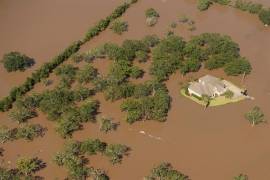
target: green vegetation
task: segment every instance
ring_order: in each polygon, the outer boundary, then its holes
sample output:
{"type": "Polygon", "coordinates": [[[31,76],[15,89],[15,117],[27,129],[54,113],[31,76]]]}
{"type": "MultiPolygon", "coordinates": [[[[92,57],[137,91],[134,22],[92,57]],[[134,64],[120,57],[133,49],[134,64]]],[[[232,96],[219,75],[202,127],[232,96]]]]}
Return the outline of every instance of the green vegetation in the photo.
{"type": "Polygon", "coordinates": [[[18,171],[24,175],[26,176],[30,175],[36,171],[39,170],[40,166],[40,165],[37,159],[34,158],[22,157],[18,159],[16,163],[18,171]]]}
{"type": "Polygon", "coordinates": [[[270,8],[266,9],[262,9],[259,13],[259,17],[262,22],[266,25],[270,25],[270,8]]]}
{"type": "Polygon", "coordinates": [[[205,105],[205,109],[209,106],[211,101],[211,97],[207,96],[209,95],[204,95],[204,93],[201,98],[201,100],[204,104],[205,105]]]}
{"type": "Polygon", "coordinates": [[[224,94],[225,98],[230,99],[232,99],[234,95],[234,94],[231,90],[227,90],[224,94]]]}
{"type": "Polygon", "coordinates": [[[252,14],[257,14],[262,23],[263,23],[266,25],[270,25],[270,8],[263,7],[263,5],[258,3],[253,2],[248,0],[237,0],[233,1],[229,0],[199,0],[197,1],[198,5],[197,6],[200,11],[202,11],[206,10],[214,3],[218,3],[222,5],[231,5],[234,7],[243,11],[246,11],[252,14]]]}
{"type": "MultiPolygon", "coordinates": [[[[154,92],[153,96],[143,96],[140,98],[138,98],[140,95],[134,98],[131,98],[124,101],[121,106],[121,110],[127,112],[127,114],[126,121],[131,124],[135,122],[143,119],[150,120],[154,120],[162,122],[166,120],[167,113],[169,109],[170,105],[170,98],[168,94],[166,86],[162,84],[156,83],[158,84],[154,84],[154,88],[151,90],[151,94],[153,90],[154,92]]],[[[143,90],[145,94],[149,94],[149,92],[145,92],[145,90],[143,90]]]]}
{"type": "Polygon", "coordinates": [[[234,180],[248,180],[248,176],[243,174],[241,174],[239,175],[234,177],[234,180]]]}
{"type": "Polygon", "coordinates": [[[8,169],[1,167],[0,168],[0,179],[3,180],[19,180],[23,179],[27,180],[42,179],[42,177],[38,176],[33,176],[34,173],[39,170],[45,167],[47,165],[39,159],[38,158],[34,158],[22,157],[18,159],[16,163],[17,167],[18,168],[12,169],[8,169]]]}
{"type": "Polygon", "coordinates": [[[145,177],[146,180],[179,180],[187,180],[189,179],[188,176],[185,175],[178,171],[173,169],[172,165],[170,163],[166,163],[164,162],[159,165],[155,167],[151,170],[151,172],[150,176],[145,177]]]}
{"type": "Polygon", "coordinates": [[[45,128],[38,124],[27,124],[17,128],[9,129],[9,128],[5,126],[1,126],[0,129],[0,143],[4,143],[8,141],[11,141],[19,139],[24,139],[30,141],[34,140],[34,138],[41,137],[43,136],[46,130],[45,128]]]}
{"type": "Polygon", "coordinates": [[[107,146],[104,153],[107,157],[109,157],[112,164],[121,163],[123,156],[128,155],[129,148],[127,146],[119,144],[111,144],[107,146]]]}
{"type": "Polygon", "coordinates": [[[4,55],[2,60],[0,61],[4,64],[4,68],[9,72],[16,71],[23,71],[30,67],[35,63],[33,59],[25,55],[18,52],[11,52],[4,55]]]}
{"type": "Polygon", "coordinates": [[[111,22],[121,16],[132,4],[137,2],[137,0],[132,0],[128,2],[125,2],[121,5],[116,8],[105,20],[103,19],[97,24],[93,28],[89,29],[83,41],[77,41],[73,43],[64,50],[57,56],[52,59],[51,62],[43,64],[39,69],[32,73],[31,77],[28,77],[24,83],[21,86],[13,88],[10,92],[9,96],[8,96],[4,98],[0,101],[0,111],[4,112],[8,110],[12,107],[12,103],[16,101],[18,97],[22,96],[28,92],[33,89],[34,85],[41,81],[43,79],[47,78],[52,71],[61,64],[78,51],[82,45],[96,36],[107,28],[111,22]]]}
{"type": "Polygon", "coordinates": [[[260,4],[249,1],[241,0],[236,0],[234,5],[235,7],[236,8],[237,8],[243,11],[247,11],[253,14],[256,14],[260,13],[261,9],[262,11],[263,6],[260,4]]]}
{"type": "Polygon", "coordinates": [[[160,17],[158,12],[154,9],[152,8],[150,8],[145,11],[146,20],[146,24],[149,26],[153,26],[158,22],[158,18],[160,17]]]}
{"type": "Polygon", "coordinates": [[[77,79],[79,83],[88,83],[96,79],[96,78],[98,74],[98,73],[97,69],[90,65],[85,65],[83,69],[78,71],[77,74],[77,79]]]}
{"type": "Polygon", "coordinates": [[[241,74],[249,74],[251,72],[252,68],[249,62],[244,58],[241,58],[237,59],[225,65],[225,69],[224,70],[227,75],[231,75],[235,76],[241,74]]]}
{"type": "Polygon", "coordinates": [[[88,139],[88,140],[81,142],[76,141],[72,141],[66,144],[63,151],[56,154],[54,158],[54,162],[59,166],[63,166],[68,169],[69,173],[69,177],[73,179],[85,179],[86,177],[90,177],[96,179],[105,179],[105,180],[109,179],[105,172],[99,169],[95,169],[91,166],[90,168],[86,166],[88,161],[84,157],[85,154],[90,155],[94,155],[100,153],[108,157],[112,163],[120,163],[124,155],[127,155],[129,148],[124,145],[118,144],[112,144],[108,145],[104,142],[102,142],[98,139],[88,139]]]}
{"type": "Polygon", "coordinates": [[[159,17],[159,13],[154,9],[152,8],[150,8],[145,11],[145,15],[147,18],[152,17],[159,17]]]}
{"type": "Polygon", "coordinates": [[[115,123],[111,120],[113,119],[107,118],[101,118],[100,121],[100,131],[107,133],[110,131],[115,130],[117,129],[118,123],[115,123]]]}
{"type": "Polygon", "coordinates": [[[111,30],[112,28],[113,32],[120,35],[124,32],[128,30],[128,23],[123,21],[123,22],[119,20],[115,20],[112,24],[110,28],[111,30]]]}
{"type": "Polygon", "coordinates": [[[201,11],[207,10],[212,3],[212,1],[210,0],[198,0],[197,3],[198,1],[197,6],[197,8],[201,11]]]}
{"type": "Polygon", "coordinates": [[[179,60],[183,59],[184,53],[183,49],[184,51],[185,44],[184,40],[180,37],[172,35],[173,36],[169,36],[165,39],[161,40],[161,41],[153,50],[153,62],[150,69],[150,73],[159,81],[165,80],[180,67],[181,61],[179,60]]]}
{"type": "Polygon", "coordinates": [[[264,115],[260,108],[257,106],[256,105],[253,109],[245,114],[245,118],[253,125],[251,126],[257,125],[261,123],[266,122],[264,119],[264,115]]]}

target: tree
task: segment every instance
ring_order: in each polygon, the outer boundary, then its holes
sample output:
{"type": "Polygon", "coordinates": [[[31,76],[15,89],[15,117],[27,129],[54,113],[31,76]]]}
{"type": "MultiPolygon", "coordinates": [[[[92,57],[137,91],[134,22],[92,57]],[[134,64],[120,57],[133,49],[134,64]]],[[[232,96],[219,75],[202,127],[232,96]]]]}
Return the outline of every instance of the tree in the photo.
{"type": "Polygon", "coordinates": [[[147,18],[152,17],[159,17],[159,15],[157,11],[153,8],[150,8],[145,11],[145,15],[147,18]]]}
{"type": "Polygon", "coordinates": [[[103,133],[108,133],[109,131],[116,130],[118,125],[118,123],[115,123],[111,120],[113,119],[107,118],[101,118],[100,121],[100,131],[105,132],[103,133]]]}
{"type": "Polygon", "coordinates": [[[207,10],[212,3],[211,0],[198,0],[197,8],[201,11],[207,10]]]}
{"type": "Polygon", "coordinates": [[[224,94],[225,98],[230,99],[232,99],[234,95],[233,91],[229,90],[227,90],[224,94]]]}
{"type": "Polygon", "coordinates": [[[99,151],[99,153],[103,153],[105,151],[107,144],[103,142],[102,142],[98,139],[89,139],[81,143],[80,151],[83,153],[87,153],[89,155],[94,155],[98,153],[99,151]]]}
{"type": "Polygon", "coordinates": [[[35,158],[22,157],[18,159],[16,163],[19,173],[20,172],[24,175],[26,175],[24,176],[30,175],[36,171],[40,168],[40,166],[36,158],[35,158]]]}
{"type": "Polygon", "coordinates": [[[25,55],[18,52],[12,52],[8,53],[3,56],[2,63],[4,64],[4,68],[9,72],[16,71],[21,70],[19,71],[23,71],[30,67],[35,63],[33,59],[25,55]]]}
{"type": "Polygon", "coordinates": [[[114,164],[119,163],[120,163],[123,157],[123,156],[128,154],[129,148],[127,146],[119,144],[111,144],[107,146],[105,151],[105,155],[109,157],[111,162],[114,164]]]}
{"type": "Polygon", "coordinates": [[[114,33],[118,34],[119,35],[120,35],[124,32],[128,30],[128,23],[126,22],[122,22],[118,20],[115,20],[111,26],[110,29],[112,29],[114,33]]]}
{"type": "Polygon", "coordinates": [[[148,58],[148,56],[147,52],[140,50],[138,51],[136,51],[136,58],[137,58],[139,62],[146,62],[148,58]]]}
{"type": "Polygon", "coordinates": [[[78,78],[79,83],[88,83],[95,79],[97,77],[98,73],[97,69],[92,66],[88,64],[89,65],[86,65],[83,69],[78,71],[77,76],[77,80],[78,78]]]}
{"type": "Polygon", "coordinates": [[[266,25],[270,25],[270,8],[268,9],[262,9],[259,14],[259,17],[262,22],[266,25]]]}
{"type": "Polygon", "coordinates": [[[201,99],[202,97],[202,101],[205,105],[205,109],[209,106],[211,99],[211,97],[207,95],[202,95],[201,99]]]}
{"type": "Polygon", "coordinates": [[[248,180],[248,176],[243,174],[241,174],[239,175],[234,177],[234,180],[248,180]]]}
{"type": "Polygon", "coordinates": [[[159,165],[155,167],[151,170],[151,172],[150,176],[149,176],[144,179],[151,180],[183,180],[187,180],[189,179],[188,176],[185,175],[179,171],[173,169],[172,165],[169,163],[164,162],[159,165]]]}
{"type": "Polygon", "coordinates": [[[59,67],[55,69],[55,73],[56,75],[61,77],[61,79],[67,79],[65,80],[71,81],[75,79],[77,68],[69,64],[66,64],[62,65],[59,67]]]}
{"type": "Polygon", "coordinates": [[[252,68],[249,62],[244,58],[240,58],[230,62],[225,65],[225,69],[224,70],[227,75],[231,75],[236,76],[242,74],[249,74],[251,72],[252,68]]]}
{"type": "Polygon", "coordinates": [[[253,107],[253,109],[245,114],[245,118],[252,124],[252,126],[259,124],[263,122],[265,122],[264,117],[264,115],[260,108],[258,106],[254,106],[256,107],[253,107]]]}
{"type": "Polygon", "coordinates": [[[95,122],[95,117],[98,111],[99,106],[99,102],[95,100],[89,100],[84,103],[84,104],[79,107],[79,111],[80,121],[83,122],[87,122],[92,121],[90,122],[95,122]]]}
{"type": "Polygon", "coordinates": [[[143,40],[144,44],[146,44],[148,48],[152,47],[157,46],[155,45],[159,44],[160,40],[157,35],[148,35],[144,37],[143,40]]]}

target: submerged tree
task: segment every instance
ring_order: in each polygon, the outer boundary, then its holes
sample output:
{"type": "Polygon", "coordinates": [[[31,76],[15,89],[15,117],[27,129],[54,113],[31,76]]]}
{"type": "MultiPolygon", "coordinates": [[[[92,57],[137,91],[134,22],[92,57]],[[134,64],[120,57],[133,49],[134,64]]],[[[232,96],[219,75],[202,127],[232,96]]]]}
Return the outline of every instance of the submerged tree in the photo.
{"type": "Polygon", "coordinates": [[[187,180],[189,179],[188,176],[185,175],[179,171],[173,169],[172,165],[169,163],[164,162],[159,165],[153,168],[151,172],[150,176],[145,177],[146,180],[187,180]]]}
{"type": "Polygon", "coordinates": [[[239,175],[234,177],[234,180],[248,180],[248,176],[243,174],[241,174],[239,175]]]}
{"type": "Polygon", "coordinates": [[[33,59],[25,55],[18,52],[11,52],[4,55],[2,61],[1,61],[4,65],[5,69],[9,72],[16,71],[21,70],[19,71],[23,71],[27,68],[31,67],[35,63],[33,59]]]}
{"type": "Polygon", "coordinates": [[[18,159],[16,163],[19,173],[20,172],[24,175],[26,176],[30,175],[41,168],[40,166],[40,162],[35,158],[22,157],[18,159]]]}
{"type": "Polygon", "coordinates": [[[264,117],[264,115],[260,108],[257,106],[256,105],[253,109],[245,114],[245,118],[252,124],[252,126],[259,124],[263,122],[265,122],[264,117]]]}

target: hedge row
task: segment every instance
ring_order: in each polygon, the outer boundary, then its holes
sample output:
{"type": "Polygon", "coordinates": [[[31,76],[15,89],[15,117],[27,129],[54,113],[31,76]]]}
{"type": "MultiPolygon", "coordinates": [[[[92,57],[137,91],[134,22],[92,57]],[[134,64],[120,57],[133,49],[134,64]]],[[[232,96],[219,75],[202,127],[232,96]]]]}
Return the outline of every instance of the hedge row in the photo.
{"type": "Polygon", "coordinates": [[[34,85],[41,81],[42,79],[47,78],[52,71],[58,66],[68,59],[68,58],[79,50],[82,45],[96,36],[107,28],[111,22],[119,17],[129,8],[131,4],[135,3],[139,0],[132,0],[129,2],[125,2],[121,5],[119,6],[105,19],[100,20],[96,25],[87,32],[84,39],[73,43],[57,56],[52,59],[51,62],[43,64],[40,69],[39,69],[32,73],[31,77],[28,77],[25,82],[21,85],[12,89],[7,97],[5,97],[1,100],[0,101],[0,111],[5,112],[3,111],[7,111],[12,107],[13,101],[14,103],[17,99],[17,98],[25,94],[34,88],[34,85]]]}

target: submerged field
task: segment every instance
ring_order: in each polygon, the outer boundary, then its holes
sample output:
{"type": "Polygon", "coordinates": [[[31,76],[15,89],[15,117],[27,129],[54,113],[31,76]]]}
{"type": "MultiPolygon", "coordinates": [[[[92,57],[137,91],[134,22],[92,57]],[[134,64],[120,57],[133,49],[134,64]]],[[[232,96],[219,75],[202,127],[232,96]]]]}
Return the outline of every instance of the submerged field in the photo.
{"type": "MultiPolygon", "coordinates": [[[[228,35],[240,45],[241,55],[247,57],[251,63],[253,69],[242,85],[240,77],[226,76],[222,70],[207,71],[203,69],[196,73],[190,73],[183,77],[179,72],[174,74],[165,82],[172,100],[171,105],[166,122],[146,121],[137,122],[131,125],[124,121],[125,113],[120,110],[121,100],[113,102],[105,100],[103,93],[98,93],[92,98],[100,101],[99,116],[109,116],[121,123],[115,132],[105,134],[100,132],[98,124],[87,123],[83,124],[83,129],[73,134],[73,139],[82,141],[88,138],[98,138],[109,143],[118,143],[128,145],[131,149],[129,156],[123,158],[122,163],[113,166],[104,156],[96,155],[90,158],[90,165],[96,168],[104,169],[112,180],[120,180],[131,179],[138,180],[149,174],[150,170],[156,165],[163,161],[170,162],[174,167],[195,180],[227,180],[241,173],[248,174],[250,179],[261,180],[269,180],[270,176],[268,165],[270,161],[269,155],[270,147],[269,139],[270,129],[268,124],[259,125],[252,128],[242,115],[255,105],[259,105],[264,112],[266,121],[270,116],[270,77],[268,72],[270,67],[270,56],[269,52],[270,42],[270,29],[263,26],[257,17],[238,10],[223,6],[215,5],[208,10],[203,12],[197,10],[195,0],[141,0],[129,8],[121,18],[129,24],[128,31],[119,36],[108,29],[83,46],[79,52],[83,52],[108,42],[120,44],[126,39],[140,39],[147,35],[155,34],[163,38],[168,31],[171,23],[178,20],[179,15],[184,14],[195,21],[196,31],[189,31],[186,26],[180,24],[172,31],[188,40],[192,36],[207,32],[228,35]],[[227,79],[243,88],[247,88],[250,95],[256,98],[252,101],[247,100],[218,107],[210,107],[205,111],[203,107],[193,102],[179,94],[180,84],[192,78],[197,78],[205,74],[210,74],[227,79]],[[160,16],[158,23],[153,27],[146,26],[144,13],[147,8],[154,8],[159,12],[160,16]],[[139,132],[144,130],[144,134],[139,132]]],[[[0,97],[6,96],[11,88],[23,82],[31,73],[35,69],[55,55],[73,41],[81,38],[87,29],[100,19],[110,14],[113,9],[120,4],[121,0],[107,1],[80,1],[80,3],[69,1],[55,3],[54,1],[38,2],[30,0],[26,2],[6,1],[0,1],[0,20],[1,24],[0,43],[0,56],[9,51],[17,50],[36,58],[36,63],[34,67],[24,72],[8,73],[1,66],[0,71],[0,97]]],[[[65,140],[55,132],[55,123],[47,120],[46,115],[40,112],[39,116],[30,120],[31,123],[38,123],[48,129],[44,137],[38,138],[31,142],[18,140],[0,145],[4,150],[2,158],[4,167],[14,167],[17,158],[21,156],[39,156],[48,166],[35,174],[48,179],[64,179],[67,174],[66,169],[59,167],[52,162],[53,155],[62,149],[65,140]]],[[[93,65],[102,74],[107,74],[111,62],[106,59],[93,61],[93,65]]],[[[9,120],[8,113],[0,113],[1,125],[14,127],[19,125],[9,120]]],[[[146,71],[143,78],[137,80],[141,82],[151,79],[148,71],[152,58],[148,62],[137,65],[146,71]]],[[[44,90],[44,84],[38,83],[32,92],[40,92],[44,90]]],[[[58,78],[53,74],[49,77],[56,83],[58,78]]],[[[70,59],[65,63],[71,63],[70,59]]]]}

